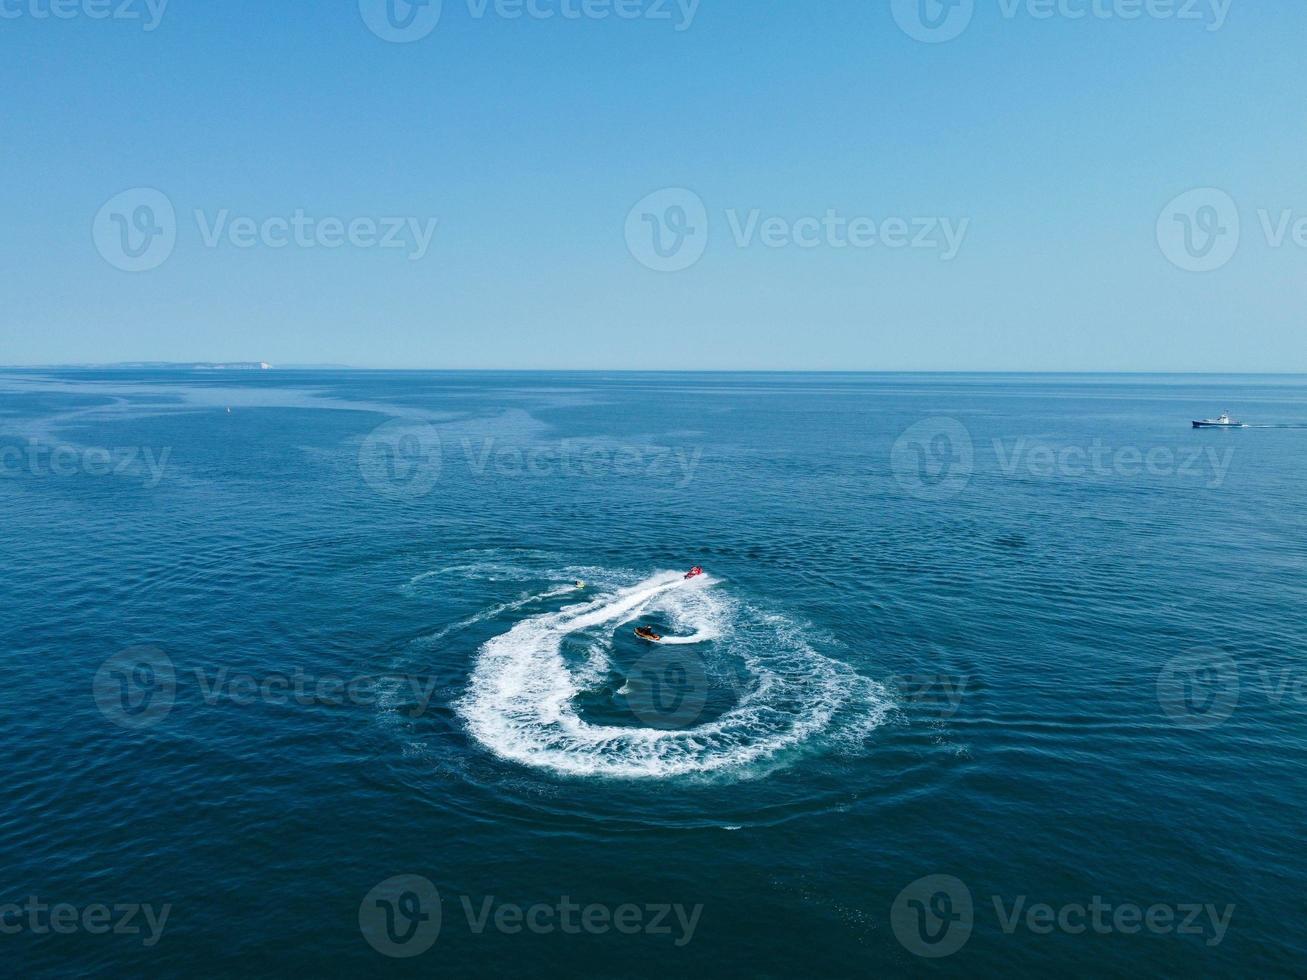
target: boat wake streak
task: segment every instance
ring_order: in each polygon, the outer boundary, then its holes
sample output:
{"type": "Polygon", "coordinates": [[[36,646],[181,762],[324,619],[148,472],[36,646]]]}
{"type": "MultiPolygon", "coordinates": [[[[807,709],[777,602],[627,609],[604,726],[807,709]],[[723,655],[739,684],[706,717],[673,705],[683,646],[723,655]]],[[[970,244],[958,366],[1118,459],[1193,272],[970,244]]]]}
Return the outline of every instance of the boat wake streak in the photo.
{"type": "Polygon", "coordinates": [[[860,738],[883,721],[891,702],[885,690],[840,662],[816,653],[797,624],[730,598],[707,576],[687,581],[680,572],[664,572],[558,611],[530,616],[480,647],[466,694],[455,706],[473,738],[499,758],[563,774],[624,778],[664,778],[693,773],[746,773],[751,764],[776,760],[782,753],[823,737],[860,738]],[[613,637],[622,626],[651,613],[672,623],[678,636],[650,646],[632,670],[606,693],[621,699],[640,725],[591,723],[578,712],[577,701],[612,678],[613,637]],[[739,662],[750,678],[744,686],[720,685],[722,660],[739,662]],[[723,710],[704,721],[706,702],[724,689],[732,692],[723,710]],[[694,644],[712,644],[707,661],[694,644]],[[576,662],[576,647],[587,647],[589,656],[576,662]]]}

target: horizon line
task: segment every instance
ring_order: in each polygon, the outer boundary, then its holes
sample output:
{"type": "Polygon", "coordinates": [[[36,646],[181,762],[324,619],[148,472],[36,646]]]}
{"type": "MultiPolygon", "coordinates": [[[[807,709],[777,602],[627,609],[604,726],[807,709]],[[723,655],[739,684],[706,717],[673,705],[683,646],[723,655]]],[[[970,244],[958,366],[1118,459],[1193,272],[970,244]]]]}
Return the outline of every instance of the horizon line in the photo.
{"type": "Polygon", "coordinates": [[[282,366],[262,361],[200,361],[166,362],[153,362],[0,364],[0,371],[67,370],[138,371],[188,371],[198,373],[264,374],[270,372],[307,372],[318,371],[412,373],[624,374],[773,374],[818,375],[930,374],[943,375],[1136,375],[1298,377],[1307,375],[1306,371],[1136,369],[1030,369],[1008,368],[986,369],[947,368],[669,368],[641,369],[622,367],[577,368],[565,367],[410,367],[321,364],[289,364],[282,366]],[[261,368],[219,366],[267,364],[261,368]]]}

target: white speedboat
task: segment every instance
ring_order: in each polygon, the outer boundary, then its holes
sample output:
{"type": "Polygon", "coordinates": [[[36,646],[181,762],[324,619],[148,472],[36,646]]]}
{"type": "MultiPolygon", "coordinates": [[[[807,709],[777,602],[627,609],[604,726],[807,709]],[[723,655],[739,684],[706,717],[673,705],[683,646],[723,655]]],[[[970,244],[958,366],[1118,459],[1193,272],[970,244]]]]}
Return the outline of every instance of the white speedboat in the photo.
{"type": "Polygon", "coordinates": [[[1218,419],[1193,420],[1192,424],[1194,428],[1241,428],[1246,427],[1246,424],[1232,419],[1228,412],[1223,412],[1218,419]]]}

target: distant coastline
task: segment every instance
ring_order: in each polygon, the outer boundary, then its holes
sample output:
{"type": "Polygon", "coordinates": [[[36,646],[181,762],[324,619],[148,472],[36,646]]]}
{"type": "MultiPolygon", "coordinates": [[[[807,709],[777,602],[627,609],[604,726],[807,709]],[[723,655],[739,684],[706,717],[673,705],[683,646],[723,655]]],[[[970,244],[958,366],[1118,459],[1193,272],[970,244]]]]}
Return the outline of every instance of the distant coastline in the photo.
{"type": "Polygon", "coordinates": [[[351,366],[340,364],[297,364],[275,365],[263,361],[253,362],[139,362],[12,365],[0,365],[0,370],[12,371],[17,370],[138,371],[260,371],[283,370],[355,370],[351,366]]]}
{"type": "Polygon", "coordinates": [[[164,362],[121,362],[102,364],[54,364],[48,365],[14,366],[10,369],[108,370],[179,370],[202,371],[265,371],[273,369],[273,365],[265,362],[164,362]]]}

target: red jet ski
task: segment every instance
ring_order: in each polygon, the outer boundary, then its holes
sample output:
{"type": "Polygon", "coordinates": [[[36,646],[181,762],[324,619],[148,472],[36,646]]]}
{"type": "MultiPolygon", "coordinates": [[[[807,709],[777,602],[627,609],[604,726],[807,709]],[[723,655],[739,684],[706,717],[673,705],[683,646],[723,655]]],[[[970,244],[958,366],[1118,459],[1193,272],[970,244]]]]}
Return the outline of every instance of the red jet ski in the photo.
{"type": "Polygon", "coordinates": [[[704,574],[704,569],[700,566],[695,565],[690,571],[685,574],[684,579],[689,580],[704,574]]]}
{"type": "Polygon", "coordinates": [[[664,638],[651,628],[646,626],[639,626],[634,631],[635,635],[640,639],[651,642],[658,642],[664,638]]]}

